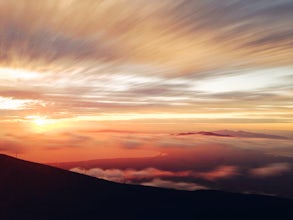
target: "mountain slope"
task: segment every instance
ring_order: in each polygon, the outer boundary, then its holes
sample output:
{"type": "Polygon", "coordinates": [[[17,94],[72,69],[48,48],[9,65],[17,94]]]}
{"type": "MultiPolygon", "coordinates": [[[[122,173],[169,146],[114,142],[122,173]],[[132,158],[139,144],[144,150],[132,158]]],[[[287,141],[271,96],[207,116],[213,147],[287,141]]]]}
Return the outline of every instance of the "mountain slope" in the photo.
{"type": "Polygon", "coordinates": [[[215,191],[199,191],[189,192],[130,185],[114,183],[94,178],[52,167],[35,163],[28,162],[3,155],[0,155],[0,219],[119,219],[212,219],[216,218],[235,219],[247,218],[254,219],[274,216],[279,219],[286,214],[293,214],[293,204],[292,200],[263,196],[238,194],[215,191]]]}

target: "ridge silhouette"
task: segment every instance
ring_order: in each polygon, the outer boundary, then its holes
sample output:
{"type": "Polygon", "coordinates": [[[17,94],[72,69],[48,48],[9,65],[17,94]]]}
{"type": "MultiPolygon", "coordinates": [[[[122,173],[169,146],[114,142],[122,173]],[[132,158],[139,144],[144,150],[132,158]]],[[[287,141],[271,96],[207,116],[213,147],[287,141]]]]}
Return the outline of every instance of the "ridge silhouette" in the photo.
{"type": "Polygon", "coordinates": [[[49,166],[17,159],[0,153],[0,219],[76,219],[248,219],[260,219],[270,218],[281,219],[286,216],[293,214],[293,202],[292,200],[268,196],[233,193],[210,190],[201,190],[192,192],[133,185],[121,184],[95,178],[49,166]]]}

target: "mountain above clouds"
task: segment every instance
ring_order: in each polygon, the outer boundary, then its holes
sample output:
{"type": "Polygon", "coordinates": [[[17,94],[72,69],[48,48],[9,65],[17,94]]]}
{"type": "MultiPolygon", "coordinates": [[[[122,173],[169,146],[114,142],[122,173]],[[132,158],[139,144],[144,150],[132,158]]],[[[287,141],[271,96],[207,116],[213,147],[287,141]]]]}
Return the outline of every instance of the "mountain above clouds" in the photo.
{"type": "Polygon", "coordinates": [[[176,134],[176,135],[180,136],[189,135],[193,135],[197,134],[202,135],[213,136],[228,137],[232,137],[231,135],[225,134],[221,134],[213,132],[201,131],[199,132],[184,132],[176,134]]]}
{"type": "Polygon", "coordinates": [[[189,132],[183,132],[175,134],[175,135],[179,136],[192,135],[202,135],[209,136],[228,137],[236,137],[255,138],[259,138],[278,139],[288,139],[287,137],[276,135],[267,134],[261,133],[257,133],[244,131],[238,130],[240,131],[226,130],[216,130],[218,131],[214,131],[208,132],[210,131],[189,132]]]}
{"type": "Polygon", "coordinates": [[[218,130],[213,132],[222,135],[227,135],[235,137],[239,137],[254,138],[261,138],[278,139],[287,139],[287,137],[276,135],[260,133],[249,132],[240,130],[236,131],[230,130],[218,130]]]}
{"type": "Polygon", "coordinates": [[[57,219],[169,219],[236,219],[246,218],[253,219],[275,217],[280,219],[284,216],[293,215],[293,200],[267,196],[232,193],[209,190],[189,191],[184,191],[115,183],[91,177],[44,165],[30,162],[14,158],[4,155],[0,155],[0,219],[57,219]]]}

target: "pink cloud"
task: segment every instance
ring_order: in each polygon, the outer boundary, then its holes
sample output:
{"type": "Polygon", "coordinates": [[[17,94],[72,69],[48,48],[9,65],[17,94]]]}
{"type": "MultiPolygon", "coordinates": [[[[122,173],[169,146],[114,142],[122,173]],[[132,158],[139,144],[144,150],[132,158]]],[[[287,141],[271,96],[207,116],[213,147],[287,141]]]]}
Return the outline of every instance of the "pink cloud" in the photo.
{"type": "Polygon", "coordinates": [[[80,173],[91,176],[116,182],[124,182],[125,176],[123,170],[115,169],[110,169],[104,170],[99,168],[95,168],[87,170],[79,168],[74,168],[70,170],[74,172],[80,173]]]}
{"type": "Polygon", "coordinates": [[[22,144],[17,141],[7,139],[3,139],[1,140],[0,141],[0,152],[9,153],[14,154],[23,153],[25,152],[25,148],[22,144]]]}
{"type": "Polygon", "coordinates": [[[108,169],[94,168],[86,170],[87,169],[76,168],[72,168],[71,171],[80,173],[91,176],[117,182],[127,182],[138,181],[148,179],[152,179],[158,177],[170,177],[178,175],[179,174],[175,172],[165,171],[153,168],[149,168],[141,170],[128,169],[124,170],[116,169],[108,169]]]}
{"type": "Polygon", "coordinates": [[[167,188],[171,188],[181,190],[186,190],[190,191],[204,189],[209,189],[206,187],[195,183],[181,182],[177,182],[166,180],[164,180],[157,178],[149,182],[147,182],[141,183],[141,185],[157,187],[167,188]]]}
{"type": "Polygon", "coordinates": [[[253,176],[262,177],[267,177],[276,176],[282,174],[291,170],[291,167],[289,163],[271,163],[273,164],[269,164],[266,166],[261,167],[252,169],[250,172],[253,176]]]}
{"type": "Polygon", "coordinates": [[[162,178],[170,177],[183,176],[191,175],[193,173],[189,171],[181,172],[173,172],[160,170],[152,168],[149,168],[141,170],[136,170],[130,169],[126,170],[112,169],[108,169],[104,170],[99,168],[95,168],[87,170],[79,168],[72,168],[71,171],[80,173],[111,181],[118,182],[136,183],[140,183],[141,185],[159,187],[166,188],[170,188],[182,190],[190,190],[207,189],[207,187],[194,183],[180,181],[178,182],[167,180],[163,180],[162,178]]]}
{"type": "Polygon", "coordinates": [[[172,171],[168,171],[152,168],[148,168],[140,170],[130,169],[123,170],[121,169],[107,169],[95,168],[89,169],[75,168],[71,169],[71,171],[80,173],[91,176],[116,182],[138,183],[147,182],[151,182],[155,179],[159,179],[179,177],[196,178],[212,181],[220,179],[224,179],[229,178],[233,176],[238,175],[237,168],[233,166],[220,166],[215,169],[210,171],[204,172],[198,172],[189,170],[176,172],[172,171]]]}
{"type": "Polygon", "coordinates": [[[207,172],[204,172],[197,174],[198,176],[207,180],[214,181],[214,180],[223,179],[229,178],[234,176],[239,175],[238,170],[236,166],[220,166],[215,169],[211,171],[207,172]]]}

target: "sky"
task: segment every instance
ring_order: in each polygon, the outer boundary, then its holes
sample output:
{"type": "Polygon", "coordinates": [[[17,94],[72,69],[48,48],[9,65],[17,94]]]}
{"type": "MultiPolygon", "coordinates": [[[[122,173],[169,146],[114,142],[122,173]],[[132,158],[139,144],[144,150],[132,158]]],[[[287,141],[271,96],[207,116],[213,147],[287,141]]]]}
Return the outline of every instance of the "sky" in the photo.
{"type": "MultiPolygon", "coordinates": [[[[271,154],[280,159],[244,169],[249,173],[260,173],[264,170],[290,170],[292,157],[293,111],[293,2],[289,0],[137,0],[41,0],[0,0],[0,152],[37,162],[54,163],[105,158],[137,158],[185,155],[187,149],[196,154],[198,148],[219,156],[222,148],[228,146],[238,152],[247,149],[260,153],[264,159],[271,154]],[[173,135],[181,132],[204,131],[214,131],[223,129],[256,132],[280,135],[285,139],[260,138],[212,137],[199,135],[184,137],[173,135]]],[[[221,168],[232,173],[241,170],[235,163],[208,167],[211,172],[221,168]]],[[[150,179],[146,184],[172,185],[171,179],[150,179]]],[[[180,184],[186,184],[193,189],[193,185],[180,180],[180,184]]],[[[205,176],[198,173],[194,176],[205,176]]]]}

